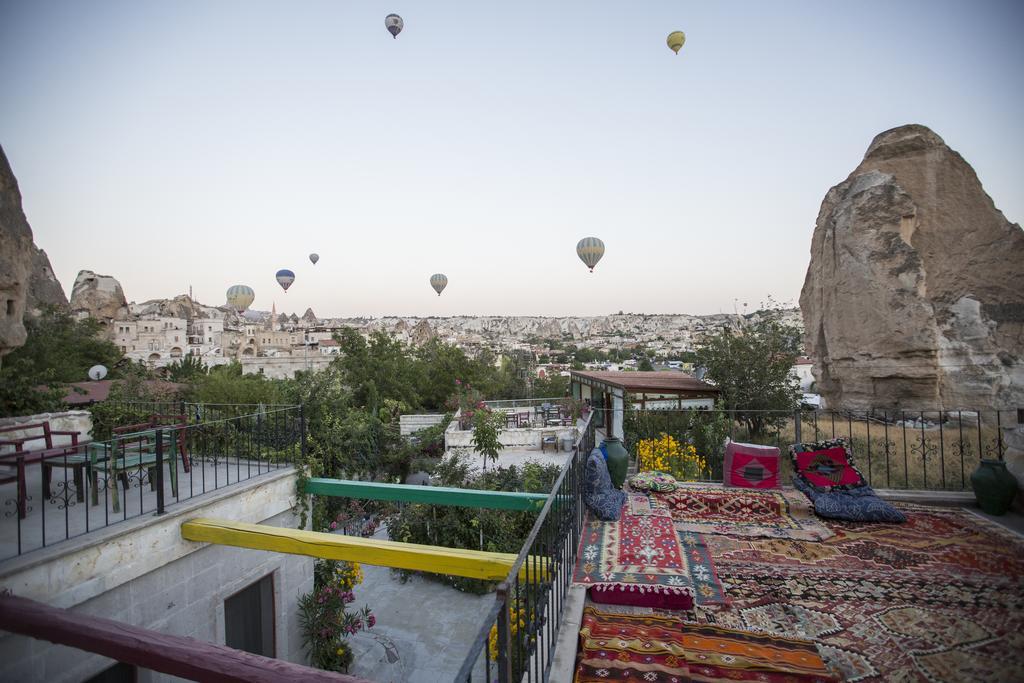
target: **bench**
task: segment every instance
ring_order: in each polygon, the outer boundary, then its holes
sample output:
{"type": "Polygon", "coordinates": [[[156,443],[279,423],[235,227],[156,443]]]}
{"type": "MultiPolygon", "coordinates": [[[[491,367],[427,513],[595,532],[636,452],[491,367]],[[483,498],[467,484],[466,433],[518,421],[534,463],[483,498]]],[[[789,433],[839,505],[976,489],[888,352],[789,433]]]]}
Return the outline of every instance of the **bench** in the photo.
{"type": "MultiPolygon", "coordinates": [[[[0,450],[6,447],[7,452],[0,454],[0,466],[14,468],[14,473],[10,474],[0,475],[0,484],[4,483],[17,482],[17,506],[19,518],[24,519],[27,514],[27,504],[28,496],[26,478],[26,466],[39,463],[43,465],[43,487],[45,498],[50,499],[50,468],[47,464],[58,458],[65,458],[79,450],[79,432],[52,430],[48,421],[44,422],[0,427],[0,450]],[[70,436],[70,444],[59,446],[54,445],[53,436],[70,436]],[[21,433],[17,436],[3,439],[3,434],[21,433]],[[30,445],[41,440],[42,444],[30,445]]],[[[83,499],[81,478],[77,480],[79,501],[83,499]]]]}

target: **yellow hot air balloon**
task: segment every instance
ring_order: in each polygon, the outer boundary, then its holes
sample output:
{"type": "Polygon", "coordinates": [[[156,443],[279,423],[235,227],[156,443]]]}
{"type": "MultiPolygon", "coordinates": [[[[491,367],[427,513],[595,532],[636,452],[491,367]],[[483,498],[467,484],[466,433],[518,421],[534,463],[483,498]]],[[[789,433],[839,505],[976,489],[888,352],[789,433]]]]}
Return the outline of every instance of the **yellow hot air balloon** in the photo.
{"type": "Polygon", "coordinates": [[[674,31],[668,35],[666,42],[669,48],[673,50],[673,52],[677,54],[684,44],[686,39],[685,33],[682,31],[674,31]]]}

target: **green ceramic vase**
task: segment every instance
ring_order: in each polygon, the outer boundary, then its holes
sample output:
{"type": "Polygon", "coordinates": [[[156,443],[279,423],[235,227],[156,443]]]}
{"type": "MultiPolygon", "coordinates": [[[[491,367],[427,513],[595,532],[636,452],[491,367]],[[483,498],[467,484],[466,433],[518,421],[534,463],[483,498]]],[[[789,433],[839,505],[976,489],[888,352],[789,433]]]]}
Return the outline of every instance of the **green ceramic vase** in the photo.
{"type": "Polygon", "coordinates": [[[608,437],[602,443],[603,449],[607,454],[606,460],[612,484],[617,488],[621,489],[628,473],[629,455],[620,439],[612,437],[608,437]]]}
{"type": "Polygon", "coordinates": [[[977,468],[971,475],[971,481],[978,505],[984,512],[994,515],[1003,515],[1009,509],[1018,490],[1018,484],[1016,478],[1007,470],[1005,462],[998,460],[981,460],[977,468]]]}

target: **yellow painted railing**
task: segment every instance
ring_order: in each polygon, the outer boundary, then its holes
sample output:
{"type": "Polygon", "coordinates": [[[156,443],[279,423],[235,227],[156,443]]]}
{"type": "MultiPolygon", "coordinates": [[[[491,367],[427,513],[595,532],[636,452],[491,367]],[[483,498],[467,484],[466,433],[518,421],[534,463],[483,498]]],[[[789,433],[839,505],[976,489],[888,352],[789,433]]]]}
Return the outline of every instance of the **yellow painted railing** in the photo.
{"type": "MultiPolygon", "coordinates": [[[[309,531],[211,518],[196,518],[181,524],[181,535],[187,540],[316,557],[324,559],[343,560],[402,569],[421,571],[493,581],[504,580],[517,558],[514,554],[467,550],[309,531]]],[[[535,564],[542,568],[546,565],[545,558],[538,558],[535,564]]]]}

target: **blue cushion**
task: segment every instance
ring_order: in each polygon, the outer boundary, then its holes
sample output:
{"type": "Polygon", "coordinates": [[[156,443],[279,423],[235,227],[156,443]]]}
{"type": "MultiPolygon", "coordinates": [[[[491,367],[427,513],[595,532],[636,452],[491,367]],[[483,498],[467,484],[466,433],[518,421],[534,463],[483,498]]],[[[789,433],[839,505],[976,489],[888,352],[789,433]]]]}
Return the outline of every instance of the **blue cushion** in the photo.
{"type": "Polygon", "coordinates": [[[884,522],[901,523],[906,521],[905,515],[890,504],[878,497],[870,486],[866,485],[846,490],[821,491],[796,476],[793,480],[795,487],[805,493],[813,503],[816,514],[825,518],[851,521],[884,522]]]}
{"type": "Polygon", "coordinates": [[[613,488],[605,460],[600,450],[595,448],[588,458],[585,471],[584,492],[584,501],[588,508],[602,521],[618,521],[621,511],[626,499],[626,492],[613,488]]]}

